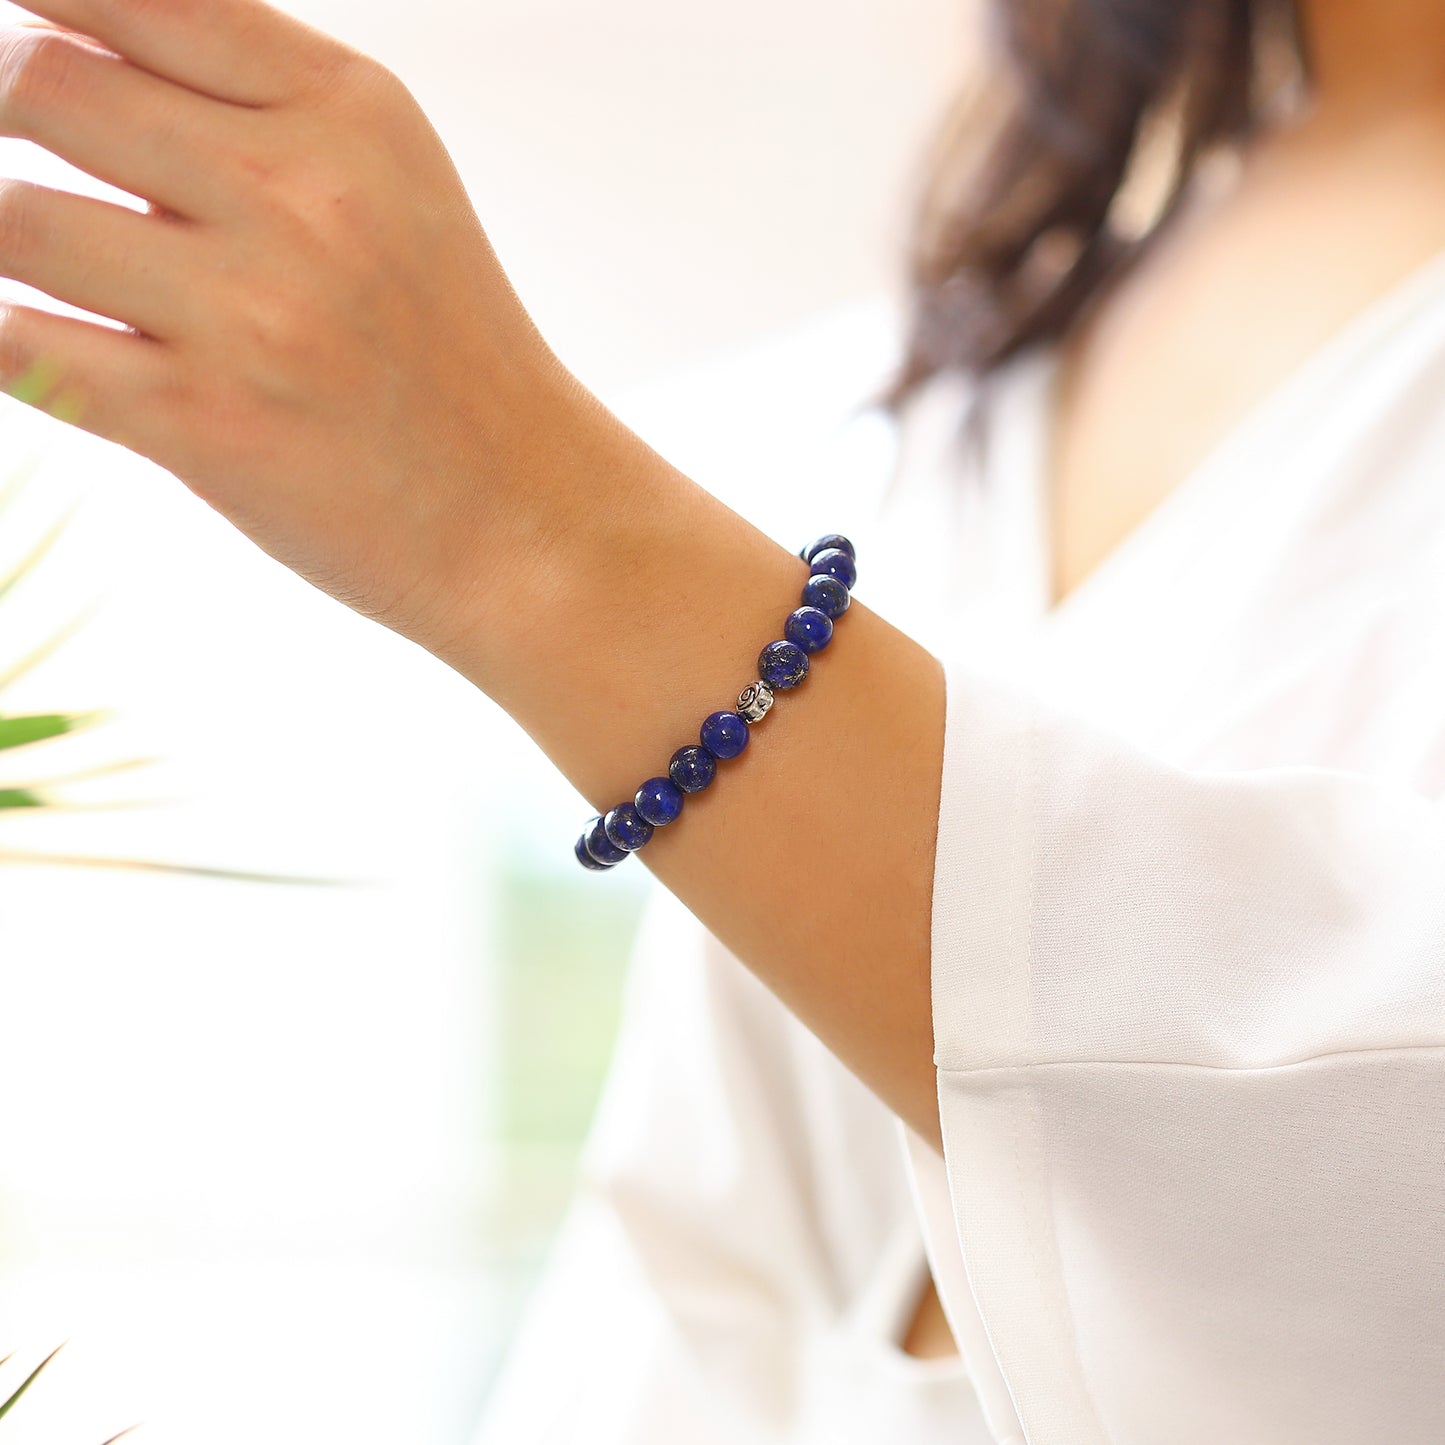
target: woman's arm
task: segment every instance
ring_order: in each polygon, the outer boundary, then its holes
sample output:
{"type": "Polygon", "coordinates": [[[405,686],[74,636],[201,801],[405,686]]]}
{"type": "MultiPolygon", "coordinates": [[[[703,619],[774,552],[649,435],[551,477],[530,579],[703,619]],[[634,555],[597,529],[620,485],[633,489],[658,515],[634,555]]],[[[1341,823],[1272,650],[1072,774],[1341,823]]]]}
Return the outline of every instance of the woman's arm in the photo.
{"type": "MultiPolygon", "coordinates": [[[[799,688],[781,695],[740,758],[721,764],[715,785],[688,798],[683,814],[636,855],[848,1065],[926,1139],[939,1140],[930,1010],[930,903],[943,748],[944,676],[936,658],[856,600],[799,688]]],[[[538,517],[556,519],[550,536],[505,558],[506,577],[483,577],[457,595],[457,606],[427,645],[504,706],[600,811],[628,798],[645,777],[665,772],[667,760],[714,708],[731,707],[797,598],[809,567],[671,467],[578,387],[556,405],[556,423],[534,427],[535,451],[523,474],[536,480],[538,517]]],[[[827,531],[827,498],[822,498],[818,531],[827,531]]]]}
{"type": "MultiPolygon", "coordinates": [[[[423,644],[506,707],[599,811],[625,799],[755,676],[756,657],[796,603],[807,566],[673,468],[588,394],[542,341],[501,270],[443,146],[401,83],[380,65],[255,0],[44,0],[30,8],[73,34],[35,27],[0,30],[0,133],[22,136],[152,204],[148,214],[23,183],[0,181],[0,272],[128,328],[121,331],[20,306],[0,307],[0,376],[17,396],[158,461],[283,563],[349,605],[423,644]]],[[[943,740],[943,670],[924,649],[855,601],[808,679],[756,727],[754,744],[640,856],[665,884],[907,1122],[939,1141],[929,1002],[929,915],[943,740]]],[[[820,497],[817,531],[835,525],[820,497]]]]}

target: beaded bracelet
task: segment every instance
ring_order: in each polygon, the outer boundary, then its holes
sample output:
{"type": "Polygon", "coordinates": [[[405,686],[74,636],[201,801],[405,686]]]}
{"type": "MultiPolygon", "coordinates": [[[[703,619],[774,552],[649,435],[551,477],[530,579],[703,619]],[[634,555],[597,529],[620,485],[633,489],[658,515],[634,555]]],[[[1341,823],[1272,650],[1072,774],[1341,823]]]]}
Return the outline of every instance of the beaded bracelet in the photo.
{"type": "Polygon", "coordinates": [[[735,711],[713,711],[701,724],[699,744],[684,745],[671,756],[666,775],[648,778],[630,800],[589,821],[573,847],[578,861],[589,870],[606,871],[646,844],[656,830],[679,818],[686,795],[705,790],[715,779],[719,762],[737,758],[748,746],[750,730],[771,709],[777,692],[799,686],[809,674],[810,658],[830,643],[835,621],[847,611],[856,579],[856,554],[853,544],[844,536],[829,533],[798,553],[811,569],[802,589],[801,604],[784,621],[784,638],[765,645],[758,659],[759,678],[740,693],[735,711]]]}

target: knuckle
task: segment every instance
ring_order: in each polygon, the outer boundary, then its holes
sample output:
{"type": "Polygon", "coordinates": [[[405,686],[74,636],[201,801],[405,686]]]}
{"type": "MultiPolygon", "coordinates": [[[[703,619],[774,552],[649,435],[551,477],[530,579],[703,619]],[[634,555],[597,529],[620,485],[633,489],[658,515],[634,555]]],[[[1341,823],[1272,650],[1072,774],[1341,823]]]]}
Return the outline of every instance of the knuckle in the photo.
{"type": "Polygon", "coordinates": [[[283,146],[267,144],[263,138],[250,137],[243,143],[218,146],[214,156],[216,168],[235,185],[243,188],[253,213],[270,218],[280,207],[281,198],[291,190],[292,158],[283,146]]]}
{"type": "Polygon", "coordinates": [[[254,291],[243,299],[239,319],[240,330],[248,354],[261,376],[281,381],[304,369],[317,351],[321,324],[313,302],[304,295],[278,288],[254,291]]]}
{"type": "Polygon", "coordinates": [[[79,77],[80,54],[76,45],[56,32],[38,30],[13,39],[0,50],[0,104],[6,113],[22,123],[35,116],[51,112],[74,94],[79,77]]]}
{"type": "Polygon", "coordinates": [[[335,96],[344,93],[354,82],[356,66],[362,56],[328,37],[325,43],[306,46],[295,54],[292,60],[292,83],[301,99],[312,104],[326,104],[335,96]]]}
{"type": "Polygon", "coordinates": [[[385,92],[388,78],[395,79],[384,65],[365,53],[334,43],[317,51],[306,61],[306,77],[308,88],[328,102],[345,104],[364,102],[385,92]]]}
{"type": "Polygon", "coordinates": [[[398,75],[381,62],[368,55],[358,54],[351,59],[344,78],[347,93],[359,103],[387,110],[399,105],[413,102],[412,93],[398,75]]]}

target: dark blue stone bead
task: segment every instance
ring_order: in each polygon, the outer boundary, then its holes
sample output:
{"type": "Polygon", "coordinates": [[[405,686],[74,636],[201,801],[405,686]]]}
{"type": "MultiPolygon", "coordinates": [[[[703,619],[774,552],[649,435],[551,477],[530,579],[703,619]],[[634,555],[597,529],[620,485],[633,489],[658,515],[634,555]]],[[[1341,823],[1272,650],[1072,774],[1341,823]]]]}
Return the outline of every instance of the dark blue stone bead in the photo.
{"type": "Polygon", "coordinates": [[[613,866],[625,859],[627,855],[626,850],[617,847],[607,836],[604,830],[604,820],[598,815],[584,832],[585,848],[593,859],[604,866],[613,866]]]}
{"type": "Polygon", "coordinates": [[[846,587],[850,589],[856,584],[857,570],[855,559],[838,548],[821,551],[810,562],[813,575],[826,575],[834,577],[846,587]]]}
{"type": "Polygon", "coordinates": [[[851,541],[840,534],[829,534],[814,541],[799,554],[802,559],[811,563],[820,552],[831,549],[841,550],[856,559],[856,551],[851,541]]]}
{"type": "Polygon", "coordinates": [[[610,865],[599,862],[588,853],[586,846],[590,829],[579,836],[574,847],[575,855],[584,868],[595,871],[607,871],[610,865]]]}
{"type": "Polygon", "coordinates": [[[711,714],[702,723],[700,733],[702,745],[719,760],[727,760],[737,756],[748,746],[749,730],[745,721],[739,714],[729,711],[719,711],[711,714]]]}
{"type": "Polygon", "coordinates": [[[611,809],[603,818],[603,828],[606,836],[616,847],[627,852],[633,852],[644,846],[652,836],[653,826],[641,816],[632,802],[625,802],[611,809]]]}
{"type": "Polygon", "coordinates": [[[830,618],[819,609],[809,606],[803,606],[793,611],[786,620],[784,629],[785,637],[810,655],[822,650],[832,638],[833,624],[830,618]]]}
{"type": "Polygon", "coordinates": [[[801,600],[804,605],[814,607],[833,620],[839,618],[847,609],[851,600],[851,595],[846,585],[833,576],[826,574],[816,574],[810,576],[804,584],[801,600]]]}
{"type": "Polygon", "coordinates": [[[671,781],[685,794],[700,792],[712,783],[716,775],[717,763],[712,754],[699,745],[685,745],[673,755],[668,770],[671,781]]]}
{"type": "Polygon", "coordinates": [[[654,777],[644,782],[635,795],[634,804],[638,812],[646,822],[655,826],[664,826],[676,819],[682,811],[684,799],[683,793],[673,781],[666,777],[654,777]]]}
{"type": "Polygon", "coordinates": [[[761,652],[758,662],[759,674],[762,680],[775,690],[791,688],[802,682],[809,670],[809,660],[807,654],[793,642],[781,640],[768,644],[761,652]]]}

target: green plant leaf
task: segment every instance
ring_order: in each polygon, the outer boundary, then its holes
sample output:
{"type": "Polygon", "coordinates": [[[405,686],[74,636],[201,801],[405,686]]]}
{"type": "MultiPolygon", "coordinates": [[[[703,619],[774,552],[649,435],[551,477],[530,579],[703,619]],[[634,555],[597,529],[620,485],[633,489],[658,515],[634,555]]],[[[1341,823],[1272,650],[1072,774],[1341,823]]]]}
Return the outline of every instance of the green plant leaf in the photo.
{"type": "MultiPolygon", "coordinates": [[[[180,864],[157,860],[81,856],[0,848],[0,866],[11,864],[119,869],[294,886],[363,886],[375,880],[271,874],[257,871],[180,864]]],[[[0,813],[23,810],[89,811],[154,805],[144,799],[94,804],[70,804],[53,797],[49,791],[54,785],[134,767],[154,760],[134,759],[51,779],[19,784],[0,784],[0,813]]],[[[111,716],[106,710],[72,714],[58,713],[0,717],[0,752],[50,740],[111,716]]],[[[0,690],[8,686],[51,654],[95,612],[93,606],[0,673],[0,690]]],[[[64,531],[77,509],[73,506],[9,573],[0,574],[0,600],[36,566],[64,531]]],[[[39,402],[52,388],[55,378],[39,367],[7,390],[22,401],[39,402]]],[[[39,468],[39,458],[31,458],[0,484],[0,513],[8,507],[39,468]]],[[[64,415],[65,397],[51,408],[54,415],[64,415]]],[[[12,1405],[19,1392],[0,1409],[0,1415],[12,1405]]]]}
{"type": "Polygon", "coordinates": [[[95,615],[97,608],[92,606],[66,624],[49,638],[9,667],[6,671],[0,674],[0,692],[8,687],[51,655],[60,645],[71,637],[95,615]]]}
{"type": "Polygon", "coordinates": [[[321,887],[355,887],[366,886],[376,881],[372,879],[281,874],[174,863],[161,860],[154,860],[44,853],[35,851],[0,848],[0,866],[17,863],[50,866],[67,866],[139,871],[292,886],[321,887]]]}
{"type": "Polygon", "coordinates": [[[63,1343],[50,1353],[30,1374],[13,1393],[10,1397],[0,1404],[0,1418],[7,1414],[46,1367],[55,1357],[63,1347],[63,1343]]]}
{"type": "Polygon", "coordinates": [[[40,456],[36,453],[23,466],[12,470],[10,478],[0,489],[0,511],[4,510],[20,493],[39,471],[40,456]]]}
{"type": "Polygon", "coordinates": [[[161,760],[154,757],[133,757],[61,775],[50,776],[42,779],[33,779],[25,786],[41,789],[50,789],[74,783],[117,774],[121,772],[155,765],[161,760]]]}
{"type": "Polygon", "coordinates": [[[52,547],[62,533],[74,513],[74,508],[54,525],[8,575],[0,577],[0,599],[25,577],[52,547]]]}
{"type": "Polygon", "coordinates": [[[0,750],[14,748],[45,740],[74,731],[93,722],[103,714],[97,712],[81,714],[47,714],[0,718],[0,750]]]}

